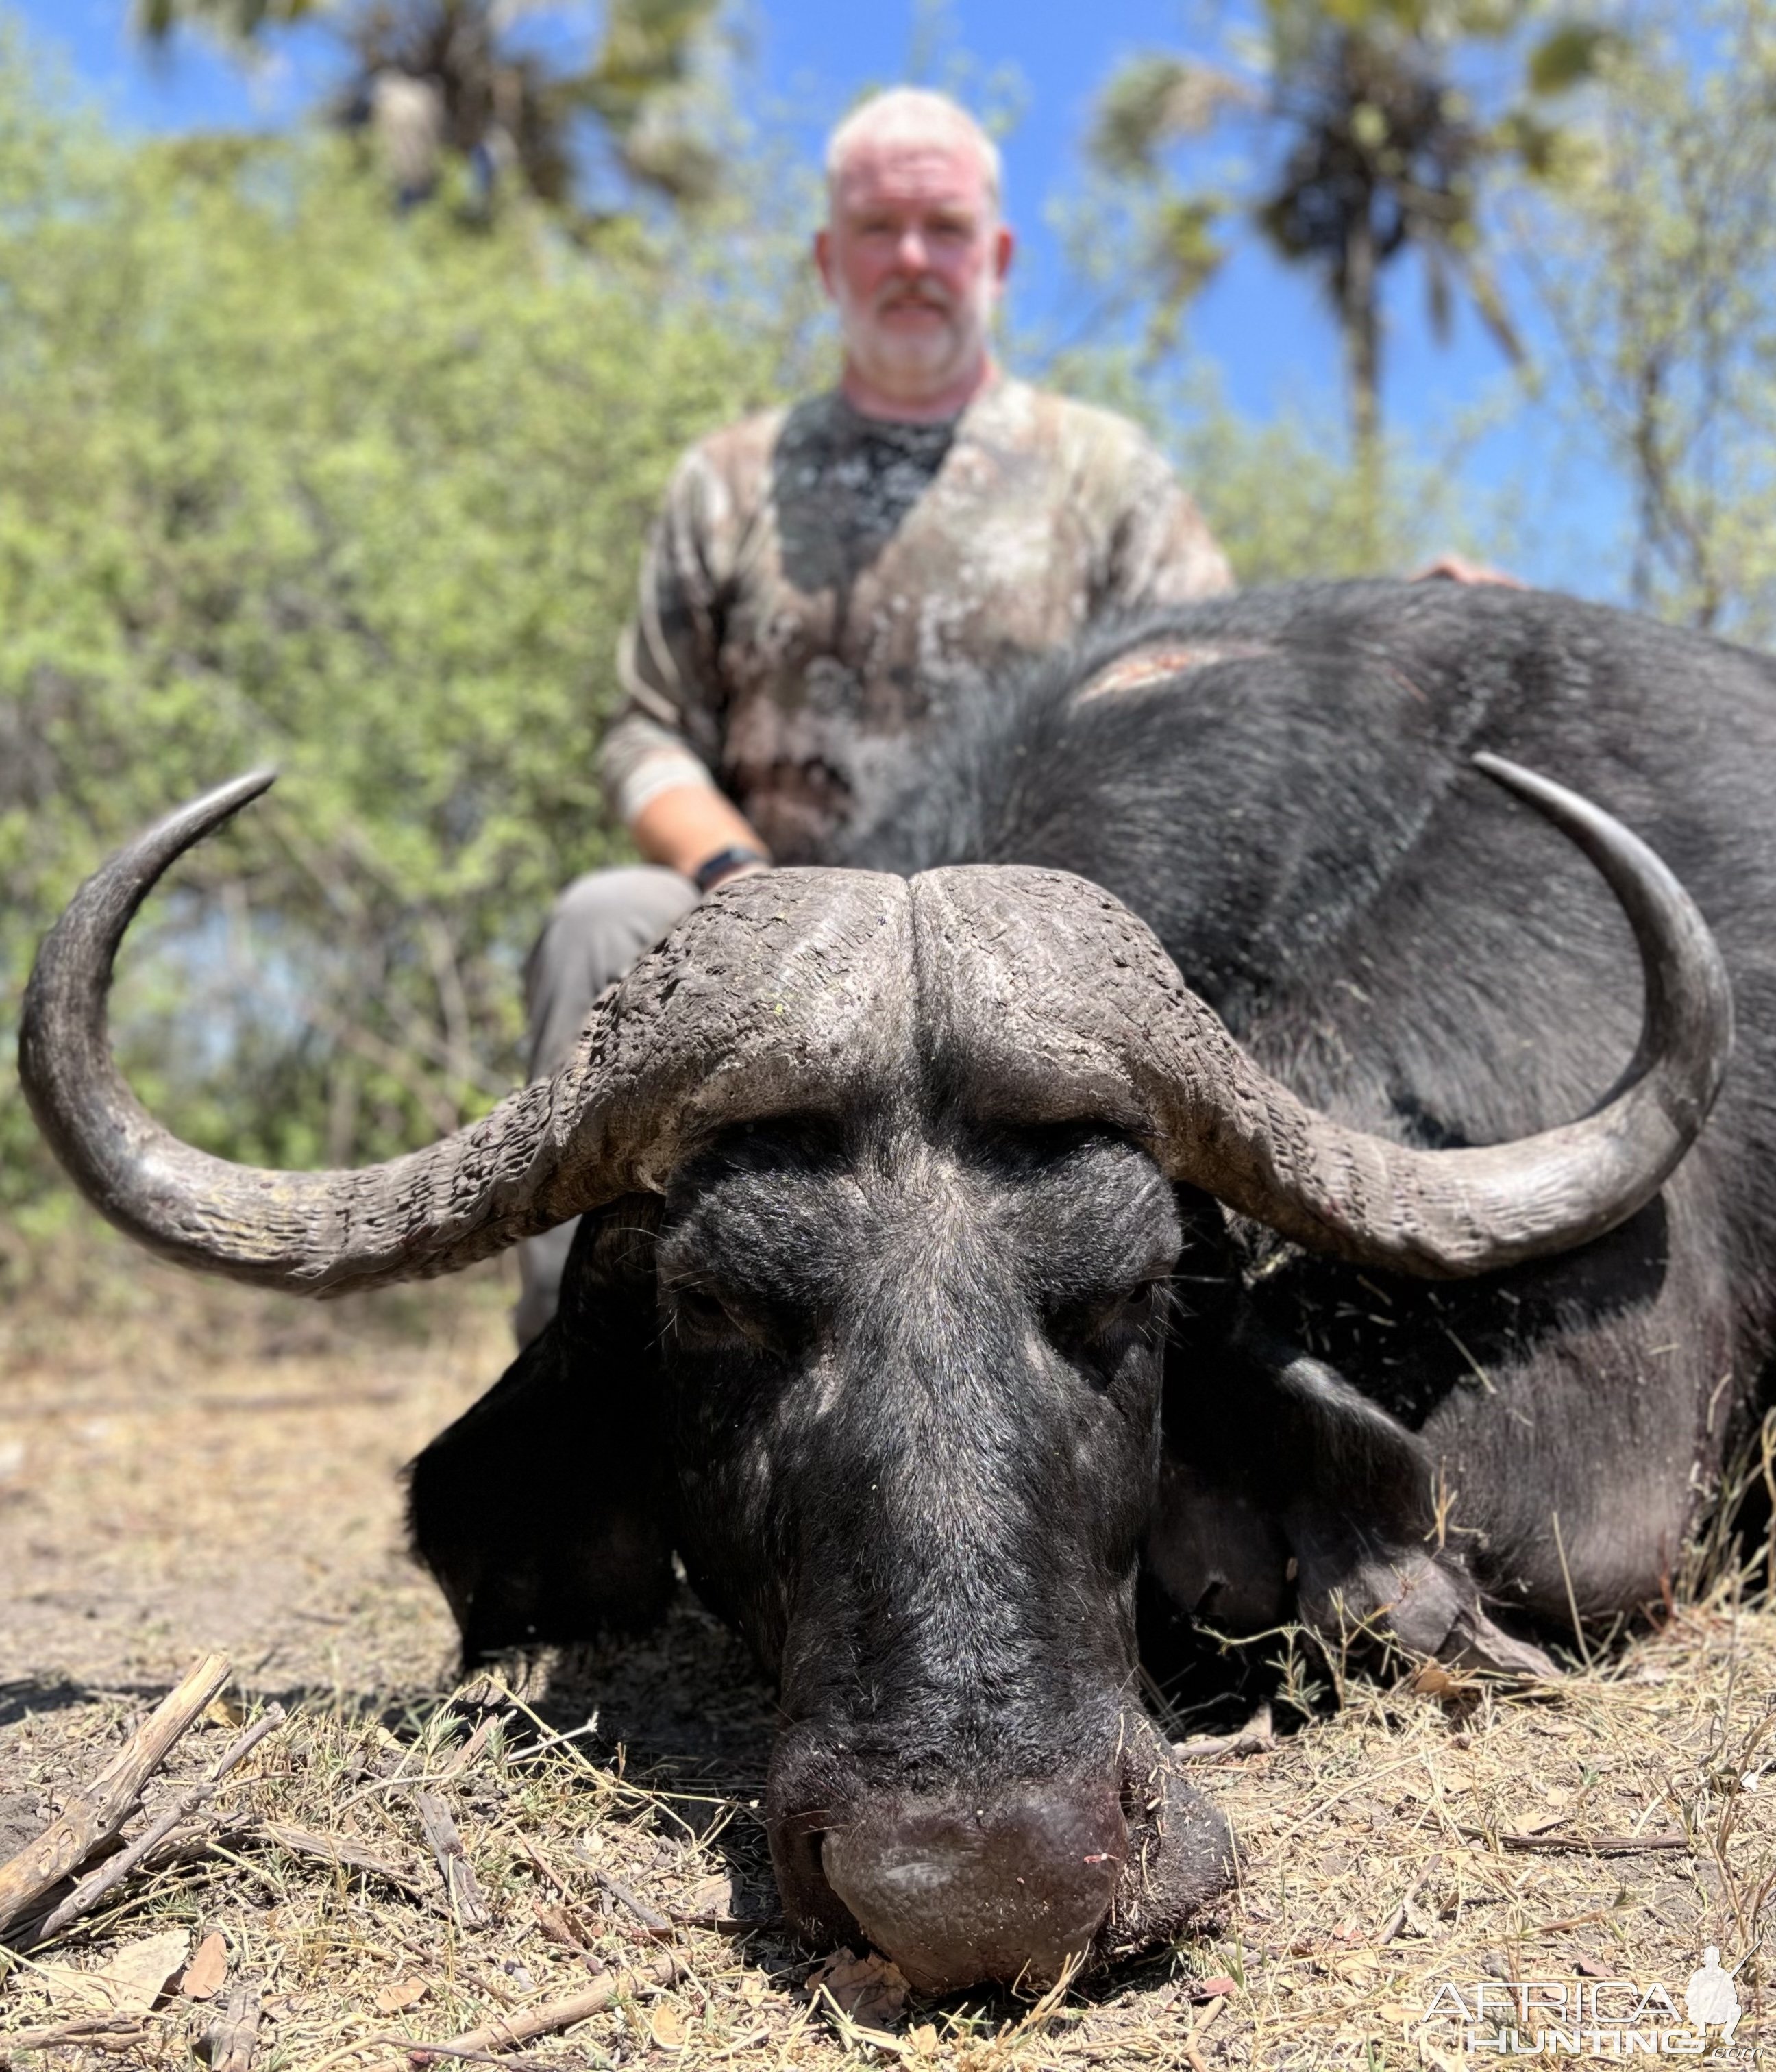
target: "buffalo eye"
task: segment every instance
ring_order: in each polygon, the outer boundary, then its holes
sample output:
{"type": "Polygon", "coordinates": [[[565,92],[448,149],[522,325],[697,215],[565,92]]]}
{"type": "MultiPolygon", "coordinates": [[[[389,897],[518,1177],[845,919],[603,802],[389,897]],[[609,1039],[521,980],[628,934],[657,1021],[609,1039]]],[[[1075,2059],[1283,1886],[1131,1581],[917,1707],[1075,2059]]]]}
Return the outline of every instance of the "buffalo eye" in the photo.
{"type": "Polygon", "coordinates": [[[669,1284],[664,1290],[672,1324],[681,1338],[693,1346],[712,1347],[742,1343],[756,1350],[775,1353],[785,1350],[787,1334],[783,1321],[771,1307],[717,1276],[703,1274],[669,1284]]]}
{"type": "Polygon", "coordinates": [[[1050,1339],[1064,1355],[1100,1370],[1113,1370],[1137,1346],[1152,1344],[1162,1313],[1166,1281],[1156,1276],[1116,1289],[1096,1291],[1087,1298],[1058,1303],[1050,1308],[1046,1322],[1050,1339]]]}

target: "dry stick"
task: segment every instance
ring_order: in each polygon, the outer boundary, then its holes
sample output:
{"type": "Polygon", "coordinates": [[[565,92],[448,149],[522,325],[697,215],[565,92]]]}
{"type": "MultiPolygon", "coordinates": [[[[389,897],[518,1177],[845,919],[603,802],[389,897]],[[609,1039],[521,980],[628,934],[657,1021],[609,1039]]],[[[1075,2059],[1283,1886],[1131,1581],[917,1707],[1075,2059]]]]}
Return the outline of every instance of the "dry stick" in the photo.
{"type": "Polygon", "coordinates": [[[1615,1918],[1619,1910],[1613,1907],[1605,1907],[1577,1915],[1550,1920],[1532,1926],[1531,1932],[1537,1934],[1548,1934],[1568,1931],[1615,1918]]]}
{"type": "Polygon", "coordinates": [[[256,1981],[235,1986],[226,2008],[209,2025],[204,2036],[204,2054],[213,2072],[250,2072],[261,2019],[261,1988],[256,1981]]]}
{"type": "Polygon", "coordinates": [[[409,2053],[410,2062],[423,2063],[434,2059],[458,2062],[493,2065],[518,2072],[559,2072],[559,2067],[540,2058],[496,2054],[480,2050],[462,2049],[440,2044],[421,2045],[409,2039],[391,2037],[368,2038],[354,2048],[360,2049],[373,2047],[401,2049],[409,2053]]]}
{"type": "Polygon", "coordinates": [[[519,1846],[536,1868],[541,1871],[566,1901],[571,1905],[576,1902],[578,1896],[566,1881],[546,1860],[525,1836],[513,1827],[512,1832],[519,1846]]]}
{"type": "Polygon", "coordinates": [[[442,1800],[431,1791],[420,1790],[414,1793],[414,1802],[427,1843],[434,1852],[449,1900],[459,1926],[471,1929],[487,1926],[492,1918],[484,1901],[454,1821],[442,1800]]]}
{"type": "Polygon", "coordinates": [[[622,1881],[590,1863],[587,1866],[595,1883],[632,1914],[638,1921],[652,1934],[671,1935],[674,1931],[673,1923],[646,1903],[622,1881]]]}
{"type": "Polygon", "coordinates": [[[147,2021],[139,2014],[80,2016],[53,2026],[16,2031],[0,2037],[0,2049],[8,2052],[49,2049],[88,2042],[102,2047],[144,2041],[150,2033],[147,2021]]]}
{"type": "Polygon", "coordinates": [[[1681,1833],[1667,1833],[1649,1836],[1553,1836],[1540,1832],[1490,1834],[1486,1830],[1457,1824],[1457,1832],[1467,1840],[1489,1842],[1505,1852],[1617,1855],[1668,1850],[1690,1850],[1693,1846],[1689,1837],[1681,1833]]]}
{"type": "Polygon", "coordinates": [[[1208,2072],[1197,2046],[1212,2023],[1227,2004],[1227,1996],[1220,1996],[1211,2000],[1197,2019],[1184,2041],[1185,2055],[1194,2072],[1208,2072]]]}
{"type": "Polygon", "coordinates": [[[286,1823],[265,1822],[258,1832],[293,1854],[314,1857],[347,1868],[374,1875],[416,1897],[427,1899],[430,1896],[421,1880],[401,1867],[347,1839],[322,1835],[286,1823]]]}
{"type": "Polygon", "coordinates": [[[206,1804],[225,1776],[286,1717],[282,1707],[275,1704],[224,1753],[207,1779],[177,1797],[134,1842],[80,1881],[69,1895],[30,1930],[20,1947],[35,1947],[91,1910],[129,1876],[175,1827],[206,1804]]]}
{"type": "Polygon", "coordinates": [[[1420,1895],[1441,1862],[1441,1857],[1434,1853],[1407,1889],[1378,1938],[1378,1946],[1385,1946],[1408,1925],[1420,1895]]]}
{"type": "Polygon", "coordinates": [[[401,2046],[415,2054],[430,2050],[447,2054],[487,2051],[508,2051],[540,2036],[560,2032],[603,2011],[615,2000],[643,1985],[669,1986],[684,1967],[676,1956],[664,1955],[648,1965],[613,1971],[577,1995],[540,2006],[520,2010],[437,2045],[409,2041],[401,2046]]]}
{"type": "Polygon", "coordinates": [[[1173,1743],[1173,1753],[1183,1761],[1202,1761],[1223,1756],[1240,1756],[1271,1752],[1276,1745],[1271,1704],[1268,1700],[1262,1702],[1242,1728],[1227,1735],[1198,1737],[1173,1743]]]}
{"type": "Polygon", "coordinates": [[[27,1916],[43,1896],[78,1868],[97,1847],[116,1834],[134,1811],[144,1784],[181,1736],[226,1684],[232,1669],[227,1656],[208,1655],[173,1690],[90,1786],[74,1799],[46,1832],[0,1867],[0,1934],[27,1916]]]}

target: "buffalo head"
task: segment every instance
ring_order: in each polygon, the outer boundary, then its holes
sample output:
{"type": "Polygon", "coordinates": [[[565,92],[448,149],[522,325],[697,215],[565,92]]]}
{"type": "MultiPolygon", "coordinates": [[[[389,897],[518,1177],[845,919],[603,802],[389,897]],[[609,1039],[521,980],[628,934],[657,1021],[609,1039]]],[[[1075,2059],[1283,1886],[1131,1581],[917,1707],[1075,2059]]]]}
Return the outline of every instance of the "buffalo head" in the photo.
{"type": "Polygon", "coordinates": [[[843,871],[779,871],[724,889],[596,1005],[571,1062],[446,1142],[367,1171],[287,1174],[234,1167],[178,1144],[140,1110],[111,1064],[104,1027],[110,960],[130,915],[171,859],[263,787],[251,779],[188,807],[114,859],[77,897],[39,957],[21,1045],[24,1079],[45,1133],[92,1200],[137,1237],[183,1262],[316,1295],[449,1271],[576,1215],[584,1216],[557,1321],[413,1470],[415,1543],[450,1598],[470,1652],[644,1622],[665,1602],[676,1548],[704,1595],[744,1630],[782,1692],[767,1813],[786,1911],[812,1936],[869,1935],[925,1987],[1054,1973],[1077,1951],[1105,1956],[1174,1933],[1228,1877],[1227,1831],[1187,1784],[1134,1697],[1136,1572],[1160,1473],[1160,1402],[1170,1285],[1202,1274],[1188,1356],[1212,1363],[1216,1241],[1224,1208],[1347,1260],[1428,1275],[1472,1275],[1568,1248],[1617,1224],[1651,1197],[1700,1128],[1719,1081],[1731,1026],[1724,974],[1706,928],[1663,866],[1608,816],[1541,779],[1492,766],[1596,860],[1634,921],[1647,976],[1646,1030],[1622,1090],[1587,1119],[1509,1145],[1425,1153],[1362,1133],[1307,1108],[1246,1058],[1134,915],[1092,884],[1056,872],[963,866],[904,878],[843,871]]]}

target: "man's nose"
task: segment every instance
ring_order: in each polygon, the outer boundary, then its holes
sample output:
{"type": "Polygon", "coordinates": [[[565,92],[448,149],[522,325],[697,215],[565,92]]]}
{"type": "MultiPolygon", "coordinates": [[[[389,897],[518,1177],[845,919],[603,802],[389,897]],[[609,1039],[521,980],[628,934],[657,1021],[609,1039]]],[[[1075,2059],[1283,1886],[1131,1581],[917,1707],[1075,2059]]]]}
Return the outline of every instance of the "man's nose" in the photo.
{"type": "Polygon", "coordinates": [[[922,232],[916,227],[908,226],[901,234],[896,249],[896,264],[902,270],[909,273],[923,273],[929,269],[929,254],[922,232]]]}

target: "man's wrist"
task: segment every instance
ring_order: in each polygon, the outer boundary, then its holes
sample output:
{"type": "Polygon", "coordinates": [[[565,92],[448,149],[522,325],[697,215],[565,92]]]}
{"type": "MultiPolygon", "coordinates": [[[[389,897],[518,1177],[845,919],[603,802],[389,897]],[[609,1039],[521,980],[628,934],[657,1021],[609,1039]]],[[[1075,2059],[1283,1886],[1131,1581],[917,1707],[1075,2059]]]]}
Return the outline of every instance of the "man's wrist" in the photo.
{"type": "Polygon", "coordinates": [[[730,878],[770,866],[771,859],[767,853],[757,848],[742,845],[731,845],[708,857],[690,874],[693,882],[700,893],[708,894],[730,878]]]}

